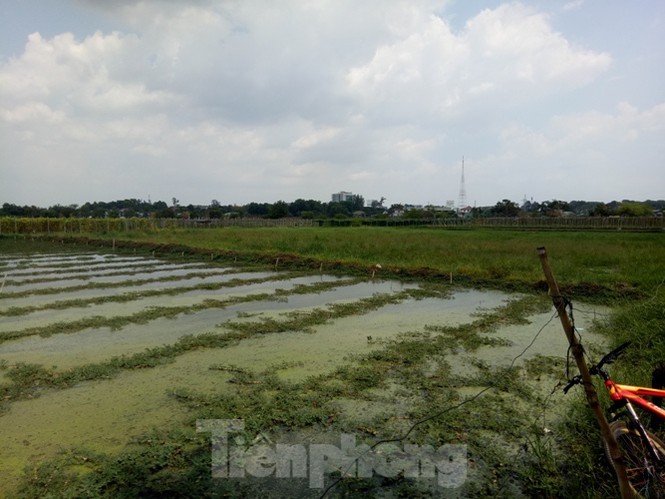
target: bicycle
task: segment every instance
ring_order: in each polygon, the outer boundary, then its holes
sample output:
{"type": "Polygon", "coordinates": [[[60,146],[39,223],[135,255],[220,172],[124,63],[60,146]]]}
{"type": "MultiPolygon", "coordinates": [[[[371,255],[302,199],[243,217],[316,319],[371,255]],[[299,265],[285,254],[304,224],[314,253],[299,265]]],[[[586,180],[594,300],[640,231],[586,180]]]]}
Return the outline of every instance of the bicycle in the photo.
{"type": "MultiPolygon", "coordinates": [[[[665,410],[642,397],[645,396],[663,398],[665,394],[664,389],[619,384],[613,380],[603,366],[613,364],[631,343],[627,342],[608,353],[595,365],[589,369],[590,374],[601,377],[613,403],[608,410],[610,415],[610,428],[622,451],[628,479],[634,492],[642,497],[653,498],[665,498],[665,443],[659,438],[644,427],[635,410],[634,404],[665,421],[665,410]]],[[[575,377],[564,387],[564,394],[573,386],[582,382],[580,375],[575,377]]],[[[608,460],[613,463],[606,441],[604,447],[608,460]]]]}

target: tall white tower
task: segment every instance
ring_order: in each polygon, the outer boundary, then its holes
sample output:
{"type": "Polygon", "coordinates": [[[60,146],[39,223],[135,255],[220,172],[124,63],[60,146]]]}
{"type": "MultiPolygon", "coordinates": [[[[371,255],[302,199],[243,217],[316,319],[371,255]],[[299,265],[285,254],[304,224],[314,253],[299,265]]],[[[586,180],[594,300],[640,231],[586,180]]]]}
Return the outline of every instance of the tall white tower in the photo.
{"type": "Polygon", "coordinates": [[[462,169],[460,186],[458,202],[458,210],[462,209],[467,207],[466,194],[465,184],[464,167],[464,156],[462,159],[462,169]]]}

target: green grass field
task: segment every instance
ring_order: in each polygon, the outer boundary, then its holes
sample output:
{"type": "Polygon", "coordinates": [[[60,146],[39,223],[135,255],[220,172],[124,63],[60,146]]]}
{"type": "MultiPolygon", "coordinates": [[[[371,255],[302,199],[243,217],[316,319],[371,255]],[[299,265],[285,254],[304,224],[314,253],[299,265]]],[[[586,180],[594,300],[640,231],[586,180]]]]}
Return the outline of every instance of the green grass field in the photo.
{"type": "Polygon", "coordinates": [[[627,291],[635,291],[644,296],[651,294],[665,278],[665,233],[589,232],[539,232],[492,230],[448,230],[425,228],[394,228],[352,227],[347,228],[241,228],[170,230],[142,233],[127,233],[87,234],[92,238],[101,238],[192,247],[206,250],[233,252],[243,258],[260,257],[268,259],[286,255],[315,260],[310,264],[333,263],[358,268],[381,265],[384,273],[409,275],[423,277],[435,275],[459,278],[467,282],[503,287],[530,286],[542,280],[543,276],[536,248],[546,246],[555,276],[562,287],[571,287],[583,295],[586,288],[599,287],[617,292],[617,296],[625,295],[627,291]]]}

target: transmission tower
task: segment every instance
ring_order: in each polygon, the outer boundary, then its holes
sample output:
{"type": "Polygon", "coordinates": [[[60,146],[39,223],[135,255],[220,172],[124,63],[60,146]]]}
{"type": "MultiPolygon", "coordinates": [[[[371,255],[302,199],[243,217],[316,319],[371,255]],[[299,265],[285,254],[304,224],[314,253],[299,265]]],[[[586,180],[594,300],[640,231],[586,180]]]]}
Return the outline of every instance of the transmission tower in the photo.
{"type": "Polygon", "coordinates": [[[462,159],[462,169],[460,186],[458,202],[458,211],[467,207],[466,196],[465,182],[464,171],[464,156],[462,159]]]}

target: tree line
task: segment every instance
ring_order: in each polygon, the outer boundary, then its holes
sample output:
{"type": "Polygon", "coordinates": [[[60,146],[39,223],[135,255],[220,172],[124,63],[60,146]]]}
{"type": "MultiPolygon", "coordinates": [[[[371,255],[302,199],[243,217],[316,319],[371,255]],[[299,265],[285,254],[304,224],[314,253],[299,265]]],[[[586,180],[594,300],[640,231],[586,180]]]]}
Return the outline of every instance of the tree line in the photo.
{"type": "Polygon", "coordinates": [[[252,202],[245,205],[225,205],[214,199],[207,205],[181,205],[177,198],[172,198],[170,205],[163,201],[152,202],[136,199],[129,199],[106,202],[88,202],[82,205],[56,205],[46,208],[29,205],[22,206],[8,203],[4,203],[0,209],[0,216],[19,217],[70,218],[174,218],[217,219],[228,217],[233,218],[244,217],[281,218],[287,217],[320,218],[346,216],[350,217],[362,211],[370,217],[384,212],[384,206],[364,207],[364,197],[356,195],[349,201],[327,203],[316,200],[298,199],[289,203],[281,200],[273,203],[262,203],[252,202]]]}
{"type": "Polygon", "coordinates": [[[395,217],[410,219],[427,219],[464,216],[469,217],[570,216],[662,216],[665,200],[630,201],[626,200],[607,203],[588,201],[567,201],[553,200],[540,202],[526,201],[520,204],[507,199],[497,202],[494,206],[476,207],[460,211],[454,209],[435,206],[416,206],[405,204],[395,204],[384,206],[384,198],[366,207],[363,196],[355,195],[352,200],[339,202],[324,202],[317,200],[298,199],[292,202],[280,201],[269,203],[250,202],[244,205],[223,204],[214,199],[207,205],[181,205],[178,199],[172,198],[170,205],[163,201],[152,202],[136,199],[129,199],[106,202],[88,202],[82,205],[56,205],[46,208],[33,206],[4,203],[0,209],[0,216],[14,217],[73,218],[178,218],[211,219],[251,217],[276,219],[290,217],[299,217],[307,219],[366,217],[382,218],[395,217]]]}
{"type": "Polygon", "coordinates": [[[584,216],[643,216],[662,215],[662,211],[665,207],[665,200],[656,201],[648,200],[643,202],[627,200],[620,201],[613,201],[609,203],[582,201],[573,201],[569,202],[554,200],[541,202],[525,201],[521,206],[510,200],[504,199],[491,208],[481,210],[480,215],[517,217],[515,216],[543,216],[556,217],[569,215],[584,216]]]}

